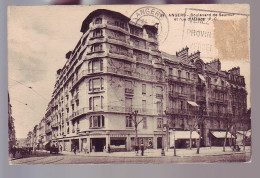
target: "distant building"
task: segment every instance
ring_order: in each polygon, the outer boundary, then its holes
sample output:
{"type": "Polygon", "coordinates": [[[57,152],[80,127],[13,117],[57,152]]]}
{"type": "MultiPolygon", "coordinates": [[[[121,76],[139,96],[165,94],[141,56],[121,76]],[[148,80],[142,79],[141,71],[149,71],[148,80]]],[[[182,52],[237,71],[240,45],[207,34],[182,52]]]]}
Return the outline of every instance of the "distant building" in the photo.
{"type": "Polygon", "coordinates": [[[211,145],[213,140],[224,133],[228,125],[233,123],[230,135],[234,134],[241,125],[239,121],[244,119],[247,111],[247,94],[244,77],[240,75],[240,68],[234,68],[228,71],[221,71],[221,62],[217,59],[205,64],[200,57],[199,51],[189,55],[188,46],[172,55],[158,50],[157,30],[155,26],[146,25],[142,26],[131,22],[129,18],[117,12],[100,9],[91,12],[83,22],[81,28],[82,36],[73,51],[69,51],[66,55],[67,60],[63,68],[58,70],[56,81],[52,97],[45,114],[45,126],[46,142],[51,141],[62,146],[63,150],[71,151],[76,146],[78,150],[103,151],[110,145],[111,149],[131,151],[135,144],[134,139],[135,135],[133,122],[129,114],[138,110],[138,119],[143,121],[138,126],[139,143],[143,142],[146,147],[158,149],[162,147],[162,135],[166,135],[165,127],[169,129],[169,138],[171,143],[175,132],[180,145],[185,144],[188,138],[182,136],[193,127],[195,133],[201,132],[203,145],[207,146],[211,145]],[[198,125],[194,124],[197,118],[203,118],[198,125]],[[185,143],[180,142],[185,139],[185,143]]]}

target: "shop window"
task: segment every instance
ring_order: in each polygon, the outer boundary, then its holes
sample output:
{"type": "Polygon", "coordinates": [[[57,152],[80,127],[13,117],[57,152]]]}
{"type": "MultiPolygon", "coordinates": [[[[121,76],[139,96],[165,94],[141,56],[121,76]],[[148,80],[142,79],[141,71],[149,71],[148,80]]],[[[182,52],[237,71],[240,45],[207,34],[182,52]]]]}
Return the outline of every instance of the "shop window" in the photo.
{"type": "Polygon", "coordinates": [[[90,124],[89,123],[90,128],[100,128],[105,127],[105,120],[103,115],[99,115],[95,116],[90,116],[89,120],[90,124]]]}
{"type": "Polygon", "coordinates": [[[131,127],[130,128],[133,127],[133,121],[131,117],[130,116],[126,116],[126,127],[129,127],[127,128],[131,127]]]}

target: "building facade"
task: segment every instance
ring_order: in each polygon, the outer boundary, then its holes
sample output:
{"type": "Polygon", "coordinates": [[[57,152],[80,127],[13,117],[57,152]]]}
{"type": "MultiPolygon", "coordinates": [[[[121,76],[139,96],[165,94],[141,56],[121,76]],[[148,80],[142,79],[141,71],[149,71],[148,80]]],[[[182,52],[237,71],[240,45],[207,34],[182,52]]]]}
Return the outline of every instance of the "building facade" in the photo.
{"type": "Polygon", "coordinates": [[[163,135],[170,135],[168,141],[173,139],[168,130],[185,131],[193,129],[201,132],[203,145],[207,146],[211,144],[211,131],[225,131],[230,120],[243,119],[247,108],[246,102],[247,96],[244,77],[240,75],[240,68],[234,68],[228,71],[222,71],[220,60],[214,60],[205,64],[201,58],[199,51],[189,55],[188,46],[172,55],[159,51],[156,26],[145,25],[142,26],[132,22],[128,17],[113,11],[99,9],[90,13],[83,22],[81,28],[82,36],[73,51],[69,51],[66,55],[67,60],[62,69],[57,70],[56,82],[51,100],[48,105],[45,116],[45,128],[46,142],[50,141],[54,144],[61,145],[63,150],[70,151],[75,147],[80,151],[105,151],[109,146],[115,150],[132,150],[135,144],[135,130],[131,115],[132,111],[138,111],[137,118],[140,123],[138,127],[138,141],[149,148],[161,148],[163,144],[163,135]],[[200,124],[194,124],[198,118],[202,118],[200,124]]]}

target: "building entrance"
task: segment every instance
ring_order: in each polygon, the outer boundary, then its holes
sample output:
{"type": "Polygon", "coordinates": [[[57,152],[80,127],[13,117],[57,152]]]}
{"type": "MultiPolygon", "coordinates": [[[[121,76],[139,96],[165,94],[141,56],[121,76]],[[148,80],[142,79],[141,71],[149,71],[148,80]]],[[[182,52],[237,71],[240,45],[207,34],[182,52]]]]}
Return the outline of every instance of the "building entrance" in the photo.
{"type": "Polygon", "coordinates": [[[106,138],[91,138],[91,151],[94,152],[103,152],[104,148],[106,145],[106,138]]]}
{"type": "Polygon", "coordinates": [[[162,137],[157,137],[157,149],[163,148],[162,147],[162,137]]]}

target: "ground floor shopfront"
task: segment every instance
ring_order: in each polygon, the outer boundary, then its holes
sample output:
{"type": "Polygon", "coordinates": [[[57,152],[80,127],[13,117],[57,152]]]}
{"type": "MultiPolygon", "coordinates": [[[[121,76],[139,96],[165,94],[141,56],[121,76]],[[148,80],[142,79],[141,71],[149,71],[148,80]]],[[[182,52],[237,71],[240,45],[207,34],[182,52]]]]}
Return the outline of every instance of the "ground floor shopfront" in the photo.
{"type": "MultiPolygon", "coordinates": [[[[128,151],[134,151],[136,143],[135,135],[134,131],[102,131],[104,132],[99,132],[81,133],[77,136],[57,139],[54,141],[61,151],[74,151],[75,148],[79,152],[86,152],[84,153],[93,152],[107,152],[109,147],[110,147],[111,152],[128,151]]],[[[199,137],[199,133],[194,130],[190,136],[190,131],[172,131],[170,130],[168,135],[169,143],[170,148],[173,148],[175,143],[176,148],[189,148],[191,140],[192,147],[196,147],[198,143],[199,137]]],[[[163,134],[161,131],[154,131],[153,134],[138,134],[137,145],[143,144],[146,149],[160,149],[164,146],[165,148],[167,144],[167,135],[165,130],[163,134]]],[[[214,132],[210,131],[206,134],[210,138],[205,138],[204,133],[201,137],[201,142],[200,146],[208,146],[208,145],[203,145],[204,140],[208,140],[210,146],[223,146],[223,136],[224,132],[214,132]]],[[[227,138],[230,139],[230,134],[228,134],[227,138]]],[[[227,145],[229,145],[229,141],[227,141],[227,145]]]]}
{"type": "MultiPolygon", "coordinates": [[[[107,152],[109,147],[110,147],[111,152],[126,151],[132,151],[135,149],[136,141],[134,132],[130,132],[128,131],[125,133],[123,131],[116,133],[117,132],[91,133],[83,133],[78,136],[65,138],[61,138],[54,141],[61,151],[74,151],[75,148],[78,152],[107,152]]],[[[165,139],[165,135],[163,138],[161,133],[156,133],[152,134],[138,134],[137,144],[140,146],[142,144],[144,145],[146,149],[158,149],[162,148],[162,140],[165,139]]]]}

